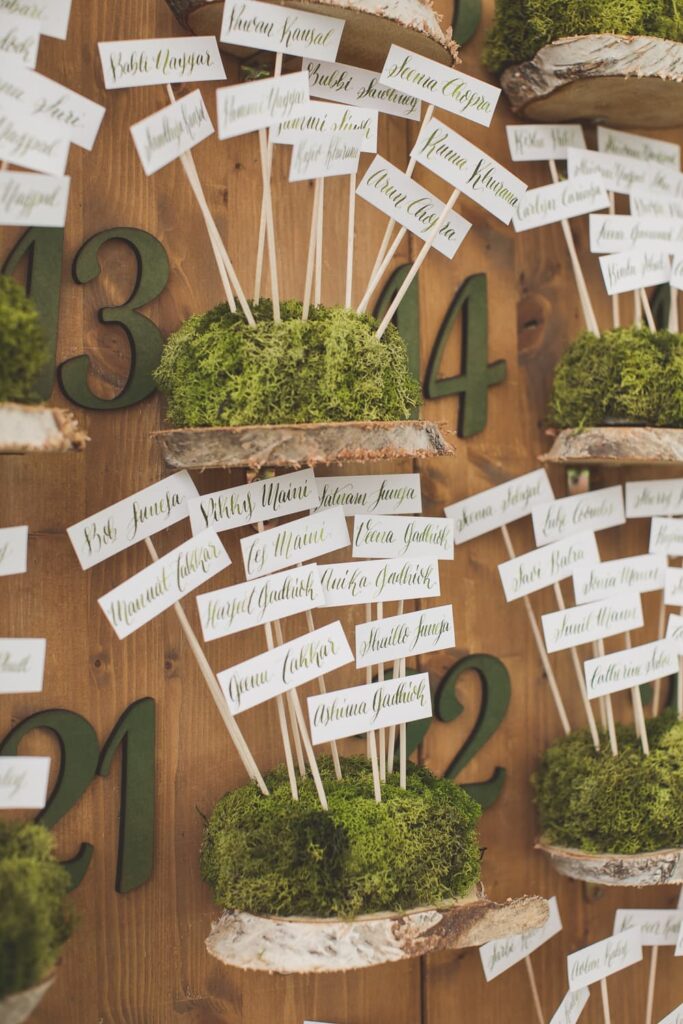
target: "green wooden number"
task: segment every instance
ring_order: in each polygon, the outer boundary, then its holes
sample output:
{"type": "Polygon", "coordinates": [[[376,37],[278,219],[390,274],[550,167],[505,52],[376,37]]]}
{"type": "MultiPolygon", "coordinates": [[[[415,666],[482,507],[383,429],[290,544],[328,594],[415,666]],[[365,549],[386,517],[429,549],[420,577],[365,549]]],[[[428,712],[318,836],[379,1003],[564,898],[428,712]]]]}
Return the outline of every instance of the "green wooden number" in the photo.
{"type": "MultiPolygon", "coordinates": [[[[455,683],[464,672],[472,670],[478,674],[481,682],[481,706],[477,720],[465,743],[444,774],[454,780],[499,727],[505,716],[509,704],[511,691],[509,674],[504,664],[496,657],[486,654],[472,654],[458,661],[445,675],[438,688],[435,701],[435,711],[441,721],[448,722],[457,718],[463,712],[463,705],[458,701],[455,691],[455,683]]],[[[491,806],[501,793],[507,771],[499,765],[488,780],[478,783],[467,783],[462,786],[485,809],[491,806]]]]}
{"type": "Polygon", "coordinates": [[[481,0],[455,0],[455,8],[452,23],[453,37],[458,44],[463,45],[471,40],[480,24],[481,16],[481,0]]]}
{"type": "Polygon", "coordinates": [[[87,382],[89,359],[85,354],[65,361],[59,368],[59,378],[62,389],[69,400],[85,408],[95,410],[115,410],[129,407],[145,399],[155,391],[155,384],[152,374],[159,362],[163,345],[162,335],[158,327],[137,310],[156,298],[165,289],[169,274],[169,261],[163,245],[145,230],[124,227],[105,230],[90,238],[78,252],[74,261],[73,274],[77,283],[85,284],[97,279],[101,270],[98,258],[101,247],[111,240],[123,241],[129,245],[137,258],[137,276],[133,290],[127,302],[119,306],[101,308],[98,313],[99,321],[106,324],[118,324],[126,334],[131,349],[131,365],[128,379],[120,394],[112,399],[103,399],[92,393],[87,382]]]}
{"type": "Polygon", "coordinates": [[[26,292],[34,301],[39,312],[49,355],[36,381],[36,389],[41,399],[49,400],[54,382],[63,251],[64,228],[33,227],[26,231],[18,240],[4,262],[1,273],[11,275],[23,258],[27,257],[26,292]]]}
{"type": "MultiPolygon", "coordinates": [[[[53,733],[59,742],[61,758],[58,778],[45,807],[35,819],[51,829],[78,802],[95,777],[99,753],[99,745],[95,731],[88,721],[76,713],[62,709],[40,711],[26,718],[11,731],[0,745],[0,755],[16,755],[20,741],[29,733],[36,729],[44,729],[53,733]]],[[[71,889],[76,888],[82,880],[89,866],[94,849],[91,843],[82,843],[76,856],[63,864],[71,876],[71,889]]]]}
{"type": "Polygon", "coordinates": [[[487,421],[488,403],[488,389],[506,378],[506,362],[502,359],[489,364],[488,357],[487,283],[485,274],[477,274],[466,278],[454,298],[438,333],[428,364],[424,391],[427,398],[434,399],[455,394],[461,394],[458,434],[463,437],[470,437],[484,430],[487,421]],[[457,318],[462,310],[463,317],[461,374],[455,377],[439,378],[438,374],[445,350],[457,318]]]}

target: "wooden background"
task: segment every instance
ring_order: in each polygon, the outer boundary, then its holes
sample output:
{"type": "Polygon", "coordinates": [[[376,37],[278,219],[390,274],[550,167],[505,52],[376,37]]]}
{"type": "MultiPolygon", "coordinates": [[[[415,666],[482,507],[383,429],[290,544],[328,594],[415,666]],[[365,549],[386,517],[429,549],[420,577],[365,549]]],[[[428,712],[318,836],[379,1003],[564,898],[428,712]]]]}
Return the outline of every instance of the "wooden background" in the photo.
{"type": "MultiPolygon", "coordinates": [[[[523,1024],[534,1017],[523,964],[486,985],[476,950],[322,979],[264,977],[225,969],[207,955],[203,942],[216,911],[198,872],[201,812],[208,813],[219,795],[246,780],[171,611],[120,643],[99,610],[95,599],[147,564],[141,544],[83,573],[64,531],[66,526],[158,479],[164,470],[149,433],[161,423],[161,405],[155,397],[126,411],[80,414],[93,440],[84,455],[0,458],[0,526],[30,523],[29,574],[0,580],[0,619],[3,635],[47,636],[48,652],[44,693],[0,699],[0,736],[24,717],[43,708],[65,707],[86,716],[103,742],[120,714],[134,700],[151,695],[157,706],[155,861],[152,881],[124,897],[114,892],[119,788],[118,757],[108,779],[98,779],[57,829],[60,854],[72,857],[83,840],[96,845],[91,867],[73,898],[81,921],[65,952],[57,982],[34,1018],[36,1024],[301,1024],[304,1018],[347,1024],[481,1024],[488,1019],[523,1024]]],[[[96,52],[96,40],[174,35],[180,30],[162,0],[120,0],[116,5],[74,0],[69,42],[42,40],[38,69],[107,105],[107,116],[92,154],[73,147],[68,168],[74,178],[66,234],[58,359],[87,352],[92,356],[91,386],[104,396],[116,395],[127,375],[128,350],[118,328],[98,324],[96,308],[127,300],[135,271],[126,248],[111,244],[102,251],[103,273],[93,285],[74,285],[70,265],[82,241],[102,229],[123,225],[146,228],[166,245],[172,268],[168,288],[146,312],[165,332],[222,298],[204,228],[178,161],[147,180],[132,146],[128,126],[166,103],[161,86],[105,93],[96,52]]],[[[533,956],[547,1020],[566,989],[565,954],[610,933],[616,907],[672,907],[676,890],[591,891],[555,875],[532,847],[536,828],[528,778],[540,753],[560,730],[521,605],[505,605],[495,565],[506,556],[496,532],[458,549],[454,563],[442,563],[442,592],[455,606],[458,649],[424,659],[436,682],[457,657],[484,650],[503,659],[512,677],[512,699],[506,720],[462,776],[462,781],[486,779],[498,764],[509,772],[503,795],[482,820],[483,876],[489,895],[499,899],[527,893],[558,896],[565,931],[533,956]]],[[[489,292],[489,359],[507,359],[508,380],[490,392],[486,431],[457,445],[457,455],[422,468],[425,514],[440,515],[444,505],[533,468],[544,445],[541,424],[553,363],[582,322],[559,226],[516,236],[466,199],[458,206],[475,226],[453,263],[432,254],[420,276],[422,370],[452,295],[467,274],[486,272],[489,292]]],[[[249,293],[253,272],[259,198],[257,140],[252,136],[224,143],[209,139],[195,153],[212,209],[249,293]]],[[[286,149],[275,150],[275,200],[283,295],[301,295],[312,188],[308,183],[286,186],[286,149]]],[[[455,723],[433,725],[420,754],[431,769],[442,772],[458,750],[478,714],[479,690],[475,676],[462,676],[457,693],[466,710],[455,723]]],[[[334,181],[326,190],[324,302],[335,303],[343,297],[341,241],[345,236],[345,187],[334,181]]],[[[610,981],[614,1022],[643,1020],[648,953],[645,962],[610,981]]],[[[244,715],[244,728],[262,769],[281,757],[272,707],[244,715]]],[[[359,298],[386,220],[365,206],[359,212],[355,298],[359,298]]],[[[654,1015],[657,1021],[683,999],[683,972],[668,948],[661,954],[654,1015]]],[[[451,118],[456,130],[509,164],[504,128],[511,115],[502,100],[490,130],[451,118]]],[[[263,636],[257,631],[211,645],[210,658],[217,669],[263,650],[263,636]]],[[[415,125],[381,118],[380,152],[403,166],[415,125]]],[[[642,523],[600,540],[603,557],[646,551],[646,526],[642,523]]],[[[609,308],[582,229],[582,253],[602,325],[609,323],[609,308]]],[[[464,71],[483,77],[479,54],[494,4],[486,0],[482,27],[464,52],[464,71]]],[[[574,725],[582,724],[569,657],[554,657],[574,725]]],[[[426,416],[456,424],[458,398],[427,402],[426,416]]],[[[441,373],[459,373],[460,337],[457,325],[441,373]]],[[[514,168],[533,186],[548,182],[547,168],[526,164],[514,168]]],[[[240,483],[240,475],[197,477],[201,491],[240,483]]],[[[21,751],[57,753],[47,734],[32,734],[21,751]]],[[[187,537],[186,524],[158,537],[163,552],[187,537]]],[[[527,521],[511,529],[520,553],[533,543],[527,521]]],[[[592,1024],[602,1019],[597,991],[582,1019],[592,1024]]],[[[422,172],[424,183],[445,198],[448,187],[422,172]]],[[[238,532],[224,535],[236,567],[238,532]]],[[[552,595],[534,598],[538,612],[552,609],[552,595]]],[[[17,233],[5,229],[0,252],[6,253],[17,233]]],[[[409,464],[378,466],[381,471],[407,471],[409,464]]],[[[240,578],[235,567],[222,577],[223,584],[240,578]]],[[[304,624],[287,622],[287,636],[304,624]]],[[[405,247],[397,264],[415,254],[405,247]]],[[[450,18],[449,0],[439,4],[450,18]]]]}

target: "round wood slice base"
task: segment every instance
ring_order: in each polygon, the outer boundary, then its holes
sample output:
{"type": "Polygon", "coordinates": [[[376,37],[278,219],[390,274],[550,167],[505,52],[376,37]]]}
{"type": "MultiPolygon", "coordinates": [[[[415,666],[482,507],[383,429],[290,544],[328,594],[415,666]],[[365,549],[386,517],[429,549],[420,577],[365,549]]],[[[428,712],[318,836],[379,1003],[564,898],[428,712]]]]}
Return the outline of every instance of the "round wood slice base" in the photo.
{"type": "MultiPolygon", "coordinates": [[[[396,44],[442,63],[451,65],[457,62],[457,44],[442,30],[440,20],[429,0],[350,0],[289,0],[283,6],[344,19],[345,25],[336,61],[374,70],[382,69],[391,44],[396,44]]],[[[219,35],[224,5],[223,0],[166,0],[182,25],[197,35],[219,35]]],[[[219,43],[224,52],[240,57],[251,56],[256,52],[219,43]]]]}
{"type": "Polygon", "coordinates": [[[438,425],[427,421],[408,420],[391,422],[357,422],[227,427],[181,428],[158,431],[153,434],[161,446],[166,464],[175,469],[244,468],[255,470],[265,467],[297,468],[346,462],[361,462],[407,458],[422,458],[453,454],[453,449],[444,437],[438,425]]]}
{"type": "Polygon", "coordinates": [[[642,887],[654,885],[683,884],[683,849],[673,849],[637,854],[599,854],[555,846],[538,841],[535,848],[544,852],[550,859],[555,870],[560,874],[579,881],[606,886],[619,886],[642,887]]]}
{"type": "Polygon", "coordinates": [[[82,450],[89,439],[86,433],[80,429],[77,421],[70,411],[57,408],[9,403],[0,403],[0,454],[23,454],[40,452],[49,453],[82,450]]]}
{"type": "Polygon", "coordinates": [[[629,129],[653,129],[675,127],[683,124],[683,43],[651,37],[612,35],[586,35],[559,39],[541,48],[532,60],[505,69],[501,76],[501,84],[516,114],[540,122],[589,121],[629,129]]]}
{"type": "Polygon", "coordinates": [[[0,1024],[22,1024],[27,1021],[41,1001],[44,996],[55,980],[56,975],[54,973],[44,981],[29,989],[9,995],[0,1000],[0,1024]]]}
{"type": "Polygon", "coordinates": [[[593,427],[578,431],[569,429],[561,431],[557,436],[549,453],[539,457],[542,462],[564,464],[625,466],[631,465],[638,466],[658,465],[674,466],[683,464],[683,429],[651,427],[593,427]]]}
{"type": "Polygon", "coordinates": [[[313,974],[351,970],[408,959],[441,950],[478,946],[490,940],[524,932],[542,925],[548,917],[547,900],[537,896],[528,896],[498,904],[486,899],[483,893],[439,907],[430,907],[401,912],[363,916],[351,920],[265,917],[244,913],[226,912],[214,923],[206,944],[208,951],[226,966],[283,974],[313,974]]]}

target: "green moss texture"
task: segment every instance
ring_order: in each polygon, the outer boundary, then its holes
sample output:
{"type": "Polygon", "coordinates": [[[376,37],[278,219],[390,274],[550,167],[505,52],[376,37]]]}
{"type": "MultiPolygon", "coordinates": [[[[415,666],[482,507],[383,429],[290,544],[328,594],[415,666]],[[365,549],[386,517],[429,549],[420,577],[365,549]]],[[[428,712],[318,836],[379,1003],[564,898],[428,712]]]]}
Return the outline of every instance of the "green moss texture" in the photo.
{"type": "Polygon", "coordinates": [[[484,49],[484,63],[493,72],[500,72],[507,66],[531,59],[541,47],[554,40],[577,35],[606,34],[653,36],[674,40],[683,40],[683,19],[675,0],[497,0],[495,19],[484,49]]]}
{"type": "Polygon", "coordinates": [[[589,332],[583,333],[571,344],[556,367],[549,405],[548,419],[551,425],[560,428],[578,428],[601,425],[607,422],[642,423],[653,426],[683,427],[683,336],[663,330],[653,333],[647,327],[614,328],[598,337],[589,332]]]}
{"type": "Polygon", "coordinates": [[[72,923],[71,913],[65,901],[69,880],[68,872],[54,859],[52,834],[46,829],[34,824],[12,824],[0,822],[0,997],[31,987],[43,980],[55,964],[62,946],[71,933],[72,923]]]}
{"type": "Polygon", "coordinates": [[[405,344],[392,324],[379,341],[374,334],[377,324],[374,318],[341,308],[311,307],[309,321],[301,322],[301,303],[290,301],[281,304],[282,322],[274,324],[269,299],[252,306],[257,326],[249,327],[241,313],[231,313],[226,303],[188,319],[167,341],[155,378],[168,400],[168,418],[174,426],[227,426],[361,420],[394,420],[408,418],[421,401],[420,385],[410,375],[405,344]]]}
{"type": "Polygon", "coordinates": [[[265,797],[252,785],[227,794],[218,802],[207,825],[201,856],[202,875],[212,888],[216,903],[226,909],[284,916],[352,917],[360,914],[432,905],[465,895],[479,878],[479,852],[476,827],[481,808],[463,789],[446,779],[437,779],[425,768],[408,763],[407,790],[401,790],[396,772],[382,785],[382,803],[374,801],[370,764],[361,757],[342,759],[343,781],[336,780],[330,758],[323,757],[319,762],[330,811],[322,811],[310,776],[300,781],[300,801],[292,801],[285,768],[276,769],[265,778],[272,795],[265,797]]]}
{"type": "Polygon", "coordinates": [[[38,312],[33,302],[13,279],[0,274],[0,401],[30,402],[38,400],[35,390],[35,380],[48,355],[38,312]]]}
{"type": "Polygon", "coordinates": [[[601,752],[595,752],[588,731],[575,732],[559,740],[547,750],[533,779],[535,788],[541,834],[544,840],[553,844],[594,852],[631,854],[683,846],[683,722],[677,721],[673,710],[647,721],[651,754],[645,758],[633,728],[617,726],[618,756],[612,757],[607,736],[601,736],[601,752]]]}

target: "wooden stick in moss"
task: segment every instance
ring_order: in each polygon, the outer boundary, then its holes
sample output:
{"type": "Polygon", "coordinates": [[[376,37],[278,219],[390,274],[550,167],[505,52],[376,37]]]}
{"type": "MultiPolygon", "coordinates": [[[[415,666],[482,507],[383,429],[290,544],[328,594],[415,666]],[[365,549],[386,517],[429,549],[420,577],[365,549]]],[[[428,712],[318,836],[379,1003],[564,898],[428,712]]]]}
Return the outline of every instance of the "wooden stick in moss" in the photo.
{"type": "Polygon", "coordinates": [[[648,974],[648,983],[646,999],[646,1003],[645,1024],[652,1024],[653,1020],[654,997],[658,959],[658,946],[652,945],[651,947],[649,973],[648,974]]]}
{"type": "Polygon", "coordinates": [[[600,987],[604,1024],[611,1024],[611,1018],[606,978],[600,978],[600,987]]]}
{"type": "Polygon", "coordinates": [[[391,322],[403,298],[427,256],[442,227],[449,213],[459,196],[461,192],[456,188],[452,192],[442,211],[424,242],[421,249],[412,265],[401,286],[397,292],[376,332],[376,336],[380,339],[391,322]]]}
{"type": "MultiPolygon", "coordinates": [[[[578,257],[572,233],[568,220],[564,219],[560,222],[570,258],[587,330],[599,336],[600,332],[597,319],[594,311],[585,279],[578,257]]],[[[554,183],[558,183],[560,178],[555,159],[549,161],[551,176],[554,183]]]]}
{"type": "Polygon", "coordinates": [[[280,309],[279,284],[272,203],[271,179],[267,154],[268,143],[265,129],[260,129],[259,133],[260,163],[261,161],[263,193],[262,203],[265,208],[267,242],[272,306],[273,310],[273,321],[278,324],[281,320],[280,309]]]}
{"type": "Polygon", "coordinates": [[[640,288],[640,298],[648,327],[654,334],[657,330],[657,327],[647,294],[644,288],[640,288]]]}
{"type": "MultiPolygon", "coordinates": [[[[298,789],[286,716],[284,703],[282,695],[277,695],[275,700],[286,765],[291,795],[294,800],[298,802],[298,789]]],[[[268,649],[273,650],[275,646],[270,623],[265,623],[264,628],[268,649]]]]}
{"type": "MultiPolygon", "coordinates": [[[[219,684],[204,652],[190,624],[180,603],[176,602],[174,606],[175,613],[211,695],[222,718],[239,756],[249,777],[256,782],[263,795],[270,795],[268,790],[246,741],[228,706],[219,684]]],[[[158,555],[151,539],[146,537],[145,544],[153,561],[158,561],[158,555]]]]}
{"type": "Polygon", "coordinates": [[[670,285],[670,303],[668,319],[668,330],[673,333],[679,333],[680,328],[679,325],[678,298],[678,290],[670,285]]]}
{"type": "MultiPolygon", "coordinates": [[[[372,768],[373,784],[375,801],[379,803],[381,798],[380,773],[375,731],[371,730],[367,733],[367,740],[368,754],[372,768]]],[[[371,684],[373,680],[372,666],[366,666],[366,684],[371,684]]],[[[366,604],[366,621],[372,621],[372,609],[371,604],[366,604]]]]}
{"type": "Polygon", "coordinates": [[[365,311],[374,292],[380,283],[407,231],[406,227],[401,227],[397,233],[382,262],[378,269],[377,273],[372,276],[367,286],[366,291],[357,308],[357,312],[361,313],[365,311]]]}
{"type": "Polygon", "coordinates": [[[357,177],[357,173],[353,172],[349,177],[348,219],[347,220],[347,240],[345,286],[345,304],[346,308],[352,308],[353,273],[354,257],[355,229],[355,216],[357,177]]]}
{"type": "MultiPolygon", "coordinates": [[[[600,743],[592,707],[586,691],[583,669],[576,648],[572,647],[570,651],[577,684],[586,715],[594,746],[596,750],[600,750],[600,743]]],[[[565,610],[566,606],[560,585],[557,581],[553,586],[555,596],[558,607],[561,611],[565,610]]]]}
{"type": "MultiPolygon", "coordinates": [[[[639,685],[631,688],[631,694],[636,732],[640,739],[644,755],[648,756],[650,751],[641,693],[639,685]]],[[[626,649],[630,649],[632,645],[630,630],[624,634],[624,640],[626,649]]]]}
{"type": "Polygon", "coordinates": [[[317,232],[316,234],[318,210],[320,199],[320,187],[321,179],[316,179],[314,189],[307,257],[305,280],[302,307],[302,320],[307,322],[310,309],[316,253],[317,232]]]}
{"type": "MultiPolygon", "coordinates": [[[[262,196],[260,215],[253,297],[256,304],[261,296],[262,275],[266,233],[266,219],[265,196],[262,196]]],[[[266,172],[269,183],[272,176],[273,144],[269,129],[267,135],[266,160],[266,172]]],[[[281,74],[283,55],[280,51],[275,57],[274,78],[279,78],[281,74]]]]}
{"type": "MultiPolygon", "coordinates": [[[[294,747],[296,755],[298,769],[301,777],[306,776],[306,768],[301,738],[291,693],[290,691],[287,695],[287,705],[289,713],[289,721],[294,742],[294,747]]],[[[275,633],[275,638],[278,645],[282,645],[284,642],[281,625],[280,621],[274,621],[273,625],[275,633]]]]}
{"type": "MultiPolygon", "coordinates": [[[[330,747],[336,779],[342,779],[341,765],[336,740],[331,740],[330,747]]],[[[310,632],[315,631],[315,625],[313,615],[311,609],[306,609],[305,613],[306,617],[307,626],[310,632]]],[[[324,675],[320,675],[318,679],[319,692],[324,695],[327,691],[324,675]]]]}
{"type": "Polygon", "coordinates": [[[322,301],[323,248],[324,203],[325,178],[321,178],[320,180],[318,205],[316,215],[316,244],[315,267],[315,278],[314,301],[315,305],[320,305],[322,301]]]}
{"type": "MultiPolygon", "coordinates": [[[[386,770],[389,775],[394,771],[396,732],[396,726],[394,724],[389,728],[387,741],[386,762],[386,770]]],[[[401,674],[401,669],[402,659],[396,659],[393,664],[393,678],[399,678],[401,674]]],[[[396,615],[400,615],[404,613],[404,600],[399,600],[396,615]]]]}
{"type": "MultiPolygon", "coordinates": [[[[620,326],[620,308],[619,293],[616,293],[611,296],[612,322],[613,327],[616,328],[620,326]]],[[[615,196],[613,192],[608,192],[609,206],[609,214],[614,215],[616,211],[615,202],[615,196]]]]}
{"type": "Polygon", "coordinates": [[[524,961],[532,994],[532,998],[537,1019],[539,1024],[545,1024],[545,1018],[543,1014],[541,1003],[533,965],[529,956],[525,956],[524,961]]]}
{"type": "MultiPolygon", "coordinates": [[[[607,694],[600,697],[606,720],[610,743],[611,754],[615,757],[618,755],[618,749],[611,695],[607,694]]],[[[605,657],[604,641],[598,638],[597,643],[599,657],[605,657]]]]}

